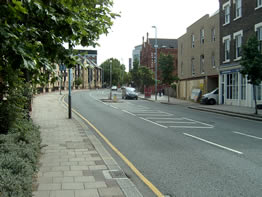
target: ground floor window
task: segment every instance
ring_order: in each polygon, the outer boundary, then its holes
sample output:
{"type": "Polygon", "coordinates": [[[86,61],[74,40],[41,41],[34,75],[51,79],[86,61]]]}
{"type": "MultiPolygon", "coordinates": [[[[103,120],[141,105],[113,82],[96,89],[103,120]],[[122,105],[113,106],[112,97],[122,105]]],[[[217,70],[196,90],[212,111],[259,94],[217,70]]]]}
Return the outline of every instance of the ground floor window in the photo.
{"type": "MultiPolygon", "coordinates": [[[[258,85],[260,86],[255,86],[256,90],[256,99],[258,100],[262,100],[262,84],[258,85]]],[[[254,96],[253,97],[254,99],[254,96]]]]}
{"type": "Polygon", "coordinates": [[[227,77],[227,99],[238,99],[238,73],[230,73],[232,74],[228,74],[227,77]]]}
{"type": "Polygon", "coordinates": [[[247,79],[246,81],[246,76],[242,75],[241,76],[241,100],[246,100],[246,85],[247,79]]]}

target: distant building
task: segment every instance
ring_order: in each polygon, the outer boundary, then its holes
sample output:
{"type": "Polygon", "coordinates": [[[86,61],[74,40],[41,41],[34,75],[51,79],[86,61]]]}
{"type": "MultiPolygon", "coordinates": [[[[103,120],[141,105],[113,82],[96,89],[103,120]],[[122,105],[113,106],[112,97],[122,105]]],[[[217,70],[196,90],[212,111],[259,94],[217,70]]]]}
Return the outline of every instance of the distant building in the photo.
{"type": "MultiPolygon", "coordinates": [[[[148,38],[148,32],[146,42],[144,42],[144,36],[143,39],[142,48],[140,58],[140,64],[141,66],[145,66],[152,70],[155,74],[155,49],[154,47],[155,43],[155,39],[153,38],[148,38]]],[[[158,44],[157,53],[157,58],[159,59],[161,53],[166,55],[171,54],[174,58],[174,75],[177,75],[177,50],[178,46],[177,43],[177,39],[167,39],[157,38],[157,46],[158,44]]],[[[157,76],[158,80],[161,80],[159,65],[157,63],[157,76]]],[[[160,85],[158,85],[158,90],[164,88],[160,85]]]]}
{"type": "Polygon", "coordinates": [[[219,56],[219,13],[217,12],[212,16],[206,15],[201,18],[187,28],[187,32],[182,36],[178,40],[178,76],[180,80],[179,85],[177,89],[179,98],[189,100],[193,89],[200,89],[203,95],[204,94],[218,87],[218,78],[219,56]]]}
{"type": "MultiPolygon", "coordinates": [[[[252,35],[256,35],[261,44],[260,47],[260,51],[262,48],[262,0],[219,0],[220,12],[220,55],[219,82],[219,103],[224,104],[241,106],[254,107],[253,87],[247,82],[247,76],[243,76],[240,72],[241,67],[240,62],[242,55],[241,47],[252,35]]],[[[257,97],[258,103],[262,103],[262,83],[261,85],[256,87],[257,97]]]]}
{"type": "Polygon", "coordinates": [[[142,45],[138,45],[137,47],[136,45],[132,53],[133,63],[135,59],[137,59],[139,63],[140,66],[140,54],[142,49],[142,45]]]}
{"type": "Polygon", "coordinates": [[[129,70],[130,72],[133,67],[132,62],[132,58],[129,58],[129,70]]]}

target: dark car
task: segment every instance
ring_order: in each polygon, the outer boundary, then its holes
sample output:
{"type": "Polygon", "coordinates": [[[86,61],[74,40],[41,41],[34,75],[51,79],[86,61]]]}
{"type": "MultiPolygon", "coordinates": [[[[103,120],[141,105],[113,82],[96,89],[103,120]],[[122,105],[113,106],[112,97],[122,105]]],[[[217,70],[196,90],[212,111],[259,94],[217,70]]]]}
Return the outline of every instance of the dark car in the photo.
{"type": "Polygon", "coordinates": [[[136,99],[137,101],[138,97],[138,94],[135,89],[136,88],[126,87],[122,89],[122,99],[136,99]]]}

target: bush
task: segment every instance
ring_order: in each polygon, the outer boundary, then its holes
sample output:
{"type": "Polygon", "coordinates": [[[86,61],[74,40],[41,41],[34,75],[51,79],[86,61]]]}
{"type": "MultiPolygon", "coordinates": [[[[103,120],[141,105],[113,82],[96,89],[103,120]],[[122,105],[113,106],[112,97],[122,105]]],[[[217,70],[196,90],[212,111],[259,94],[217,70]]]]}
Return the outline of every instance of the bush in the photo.
{"type": "Polygon", "coordinates": [[[37,169],[37,160],[40,149],[40,133],[38,127],[34,126],[32,122],[26,119],[22,119],[17,121],[14,127],[9,130],[8,134],[4,135],[5,134],[0,135],[0,197],[28,197],[32,196],[32,178],[34,173],[37,169]]]}

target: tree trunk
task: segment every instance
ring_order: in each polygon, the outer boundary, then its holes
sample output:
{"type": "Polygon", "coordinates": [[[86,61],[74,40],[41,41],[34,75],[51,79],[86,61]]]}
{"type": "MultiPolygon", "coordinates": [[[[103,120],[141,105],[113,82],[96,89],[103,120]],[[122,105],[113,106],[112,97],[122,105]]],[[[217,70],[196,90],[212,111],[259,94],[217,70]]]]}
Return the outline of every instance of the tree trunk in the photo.
{"type": "Polygon", "coordinates": [[[253,92],[255,103],[255,114],[258,114],[257,110],[257,106],[256,93],[256,89],[254,84],[253,86],[253,92]]]}
{"type": "Polygon", "coordinates": [[[170,87],[168,87],[168,104],[170,101],[170,96],[169,94],[170,90],[169,92],[170,87]]]}

